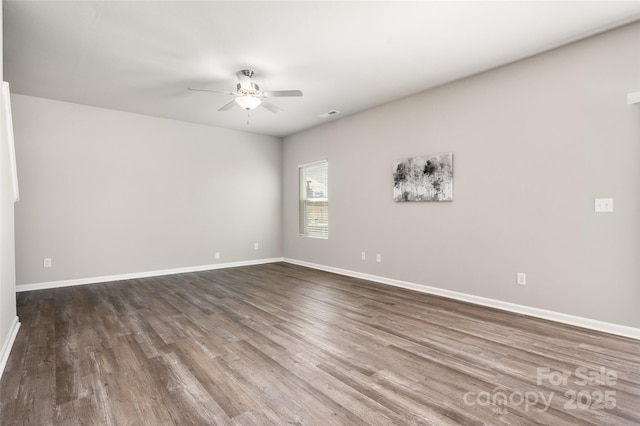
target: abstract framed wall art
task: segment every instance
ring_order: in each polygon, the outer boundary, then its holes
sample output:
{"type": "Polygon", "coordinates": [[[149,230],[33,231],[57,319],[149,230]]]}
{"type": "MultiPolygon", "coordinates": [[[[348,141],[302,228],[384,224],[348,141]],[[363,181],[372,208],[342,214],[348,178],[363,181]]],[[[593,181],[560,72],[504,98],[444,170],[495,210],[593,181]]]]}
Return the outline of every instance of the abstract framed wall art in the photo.
{"type": "Polygon", "coordinates": [[[413,157],[395,162],[393,166],[394,187],[393,192],[394,201],[399,202],[426,201],[453,201],[453,175],[452,152],[413,157]]]}

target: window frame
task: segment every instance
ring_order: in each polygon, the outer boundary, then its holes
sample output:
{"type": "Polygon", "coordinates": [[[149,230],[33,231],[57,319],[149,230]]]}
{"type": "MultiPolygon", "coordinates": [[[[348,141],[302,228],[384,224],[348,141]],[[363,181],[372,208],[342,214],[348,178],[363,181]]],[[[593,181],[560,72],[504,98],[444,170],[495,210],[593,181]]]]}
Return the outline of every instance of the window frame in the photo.
{"type": "Polygon", "coordinates": [[[306,238],[325,239],[329,239],[329,195],[328,186],[329,164],[328,159],[319,160],[298,165],[298,200],[299,204],[298,211],[298,229],[299,235],[306,238]],[[307,178],[309,169],[321,166],[324,165],[324,181],[318,184],[324,186],[324,197],[309,197],[308,190],[310,181],[307,178]],[[309,207],[314,207],[309,203],[320,203],[319,206],[322,211],[318,214],[322,222],[326,222],[326,225],[317,226],[315,230],[309,228],[309,224],[312,220],[309,207]]]}

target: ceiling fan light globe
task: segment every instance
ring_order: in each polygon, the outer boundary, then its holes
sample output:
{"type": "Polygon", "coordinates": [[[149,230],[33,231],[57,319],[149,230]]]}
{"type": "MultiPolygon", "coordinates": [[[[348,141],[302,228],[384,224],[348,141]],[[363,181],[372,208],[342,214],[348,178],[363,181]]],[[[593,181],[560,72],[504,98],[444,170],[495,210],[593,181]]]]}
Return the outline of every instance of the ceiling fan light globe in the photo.
{"type": "Polygon", "coordinates": [[[255,108],[260,105],[261,101],[259,98],[257,98],[250,96],[246,95],[244,96],[240,96],[235,98],[236,103],[243,108],[247,110],[251,110],[255,108]]]}

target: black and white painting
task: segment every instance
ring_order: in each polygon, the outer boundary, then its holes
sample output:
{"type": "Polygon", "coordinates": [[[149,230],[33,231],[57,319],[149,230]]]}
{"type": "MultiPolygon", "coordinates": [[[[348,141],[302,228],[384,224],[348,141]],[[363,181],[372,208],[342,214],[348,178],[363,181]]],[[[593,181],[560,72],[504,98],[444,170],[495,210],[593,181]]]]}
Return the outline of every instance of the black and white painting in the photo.
{"type": "Polygon", "coordinates": [[[394,163],[394,185],[393,194],[395,202],[420,201],[453,201],[453,179],[452,152],[447,152],[404,159],[394,163]]]}

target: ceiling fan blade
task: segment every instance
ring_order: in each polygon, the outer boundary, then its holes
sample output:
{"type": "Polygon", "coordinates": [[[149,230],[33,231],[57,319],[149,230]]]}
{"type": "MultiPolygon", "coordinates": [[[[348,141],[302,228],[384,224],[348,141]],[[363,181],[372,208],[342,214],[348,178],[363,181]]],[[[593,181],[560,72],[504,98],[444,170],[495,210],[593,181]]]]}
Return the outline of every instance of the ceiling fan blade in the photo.
{"type": "Polygon", "coordinates": [[[284,110],[282,110],[282,109],[271,103],[266,101],[262,101],[260,105],[273,113],[277,114],[278,113],[284,110]]]}
{"type": "Polygon", "coordinates": [[[249,70],[242,70],[237,73],[237,77],[240,84],[240,87],[245,90],[249,91],[253,90],[251,79],[252,74],[253,76],[253,71],[249,70]]]}
{"type": "Polygon", "coordinates": [[[238,96],[239,94],[234,92],[217,90],[212,89],[200,88],[188,88],[188,90],[195,91],[202,91],[218,93],[222,93],[230,95],[234,95],[238,96]]]}
{"type": "Polygon", "coordinates": [[[227,111],[233,107],[235,105],[236,105],[235,99],[230,102],[226,104],[217,110],[220,111],[227,111]]]}
{"type": "Polygon", "coordinates": [[[265,97],[296,97],[303,96],[303,95],[302,91],[298,90],[283,90],[279,91],[268,91],[262,92],[262,96],[265,97]]]}

